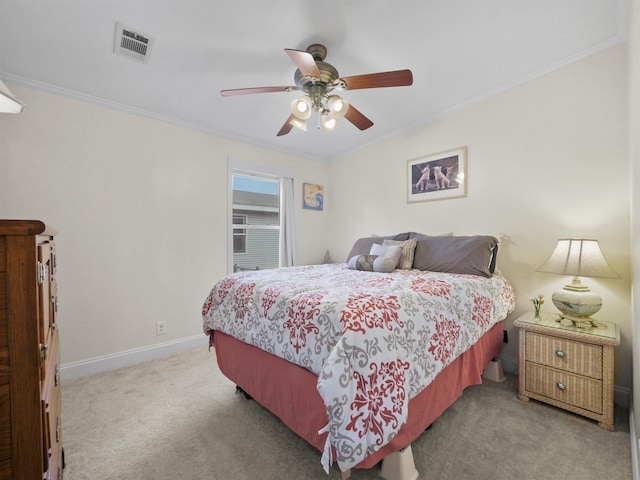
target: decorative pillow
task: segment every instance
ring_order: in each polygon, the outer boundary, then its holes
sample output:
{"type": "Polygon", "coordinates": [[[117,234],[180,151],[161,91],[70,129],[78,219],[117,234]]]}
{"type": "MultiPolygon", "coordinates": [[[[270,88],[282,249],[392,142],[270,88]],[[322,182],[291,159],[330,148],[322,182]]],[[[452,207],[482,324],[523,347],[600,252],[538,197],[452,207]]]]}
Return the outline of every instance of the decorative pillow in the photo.
{"type": "Polygon", "coordinates": [[[413,268],[425,271],[429,271],[478,275],[490,278],[495,270],[498,242],[495,237],[486,235],[478,235],[476,236],[424,236],[417,242],[413,264],[413,268]]]}
{"type": "Polygon", "coordinates": [[[373,261],[379,257],[374,255],[356,255],[351,258],[348,263],[348,268],[354,270],[373,271],[373,261]]]}
{"type": "Polygon", "coordinates": [[[380,256],[374,260],[373,264],[373,268],[374,272],[385,273],[389,273],[394,271],[397,267],[397,263],[394,259],[389,257],[380,256]]]}
{"type": "Polygon", "coordinates": [[[412,232],[405,232],[401,233],[392,235],[379,235],[374,233],[370,234],[373,236],[382,237],[383,239],[387,239],[394,240],[402,241],[410,239],[410,233],[412,232]]]}
{"type": "Polygon", "coordinates": [[[358,255],[351,258],[348,263],[348,268],[353,270],[370,271],[382,273],[390,273],[396,268],[396,264],[393,258],[374,255],[358,255]]]}
{"type": "Polygon", "coordinates": [[[370,251],[373,244],[382,244],[385,239],[398,240],[407,240],[408,238],[409,232],[406,232],[395,235],[387,236],[376,236],[364,237],[357,240],[354,244],[347,258],[347,262],[352,258],[357,255],[368,255],[370,251]]]}
{"type": "Polygon", "coordinates": [[[390,258],[394,261],[393,269],[396,268],[400,260],[402,252],[402,247],[399,245],[385,245],[373,244],[369,253],[373,255],[381,256],[386,258],[390,258]]]}
{"type": "Polygon", "coordinates": [[[403,241],[388,240],[388,239],[383,241],[383,245],[400,245],[402,249],[402,253],[398,267],[401,269],[411,269],[413,264],[414,254],[416,246],[417,241],[414,239],[403,241]]]}
{"type": "Polygon", "coordinates": [[[434,236],[453,236],[454,234],[453,232],[449,232],[441,234],[435,235],[429,235],[416,232],[409,232],[409,236],[408,239],[413,239],[414,237],[417,241],[424,240],[426,236],[426,238],[430,238],[434,236]]]}

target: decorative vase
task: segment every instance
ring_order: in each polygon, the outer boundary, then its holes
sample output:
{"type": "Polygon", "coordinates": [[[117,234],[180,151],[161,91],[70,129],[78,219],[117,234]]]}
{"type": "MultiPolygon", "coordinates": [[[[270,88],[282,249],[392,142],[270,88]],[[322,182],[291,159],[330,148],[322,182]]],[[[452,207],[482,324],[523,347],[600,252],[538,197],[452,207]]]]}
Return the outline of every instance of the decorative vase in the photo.
{"type": "Polygon", "coordinates": [[[535,297],[530,297],[530,301],[531,300],[534,307],[534,319],[537,320],[541,320],[540,312],[540,308],[541,306],[544,302],[544,296],[541,294],[539,294],[535,297]]]}

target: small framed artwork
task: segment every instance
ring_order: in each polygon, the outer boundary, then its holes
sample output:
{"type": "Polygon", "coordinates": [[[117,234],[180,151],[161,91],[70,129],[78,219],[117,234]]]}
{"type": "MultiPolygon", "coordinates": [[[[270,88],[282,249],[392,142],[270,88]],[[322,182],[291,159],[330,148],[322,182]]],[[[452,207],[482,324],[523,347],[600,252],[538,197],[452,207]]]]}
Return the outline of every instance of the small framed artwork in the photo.
{"type": "Polygon", "coordinates": [[[324,196],[324,187],[321,185],[312,184],[308,183],[303,183],[303,208],[306,209],[321,211],[323,210],[324,196]]]}
{"type": "Polygon", "coordinates": [[[467,147],[462,147],[455,149],[413,159],[407,161],[407,199],[408,203],[463,197],[467,196],[467,180],[466,176],[467,162],[467,147]]]}

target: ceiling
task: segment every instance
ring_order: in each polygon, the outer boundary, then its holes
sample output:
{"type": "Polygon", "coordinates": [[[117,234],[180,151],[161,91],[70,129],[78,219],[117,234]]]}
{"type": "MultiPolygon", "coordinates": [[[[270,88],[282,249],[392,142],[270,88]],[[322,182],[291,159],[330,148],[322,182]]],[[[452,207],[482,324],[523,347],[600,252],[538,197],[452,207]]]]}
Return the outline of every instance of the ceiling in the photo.
{"type": "Polygon", "coordinates": [[[0,0],[0,77],[8,83],[22,84],[177,123],[213,134],[304,157],[332,160],[413,127],[428,124],[446,113],[489,96],[625,40],[628,0],[271,0],[217,0],[0,0]],[[345,120],[332,132],[292,130],[287,136],[275,136],[290,114],[290,102],[302,93],[298,91],[222,97],[221,89],[294,85],[293,76],[296,68],[284,48],[304,50],[312,43],[324,43],[328,50],[326,61],[335,66],[341,77],[409,68],[413,73],[413,86],[346,91],[340,94],[375,124],[362,132],[345,120]],[[114,54],[116,22],[155,39],[146,64],[114,54]]]}

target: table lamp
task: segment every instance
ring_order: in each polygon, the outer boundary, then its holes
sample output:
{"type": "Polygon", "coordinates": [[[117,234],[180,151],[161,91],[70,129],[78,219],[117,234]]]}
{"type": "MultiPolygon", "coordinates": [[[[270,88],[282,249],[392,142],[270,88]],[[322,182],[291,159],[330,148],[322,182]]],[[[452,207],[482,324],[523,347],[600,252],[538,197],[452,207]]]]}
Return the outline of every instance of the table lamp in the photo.
{"type": "Polygon", "coordinates": [[[599,311],[602,305],[602,299],[587,286],[581,283],[579,276],[607,278],[621,278],[607,262],[600,248],[597,240],[583,239],[559,239],[554,251],[551,256],[535,271],[573,276],[572,282],[552,294],[552,302],[561,313],[560,319],[563,323],[588,328],[596,325],[596,321],[589,317],[599,311]]]}

